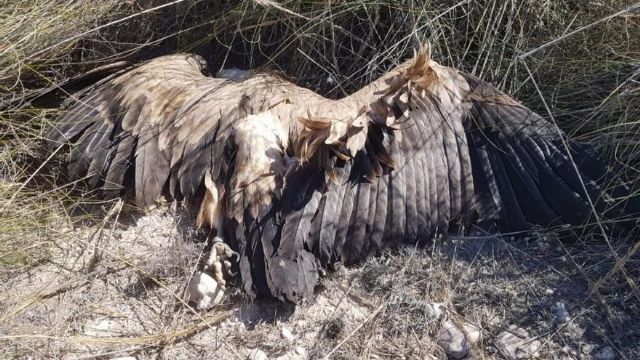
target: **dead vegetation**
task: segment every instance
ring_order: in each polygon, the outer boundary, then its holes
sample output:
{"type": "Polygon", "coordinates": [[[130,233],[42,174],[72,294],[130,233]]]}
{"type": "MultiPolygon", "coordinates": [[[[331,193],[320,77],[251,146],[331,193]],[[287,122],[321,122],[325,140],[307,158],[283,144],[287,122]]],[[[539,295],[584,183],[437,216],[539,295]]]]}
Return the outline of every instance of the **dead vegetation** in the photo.
{"type": "Polygon", "coordinates": [[[429,248],[387,253],[355,268],[332,271],[315,301],[294,311],[280,304],[244,304],[238,293],[209,313],[198,313],[184,303],[184,288],[204,247],[202,235],[189,228],[182,214],[165,207],[149,216],[140,216],[120,204],[102,202],[82,193],[79,184],[64,184],[56,178],[55,157],[44,161],[38,151],[43,129],[56,116],[64,91],[52,91],[44,98],[37,98],[48,89],[97,66],[121,60],[139,61],[163,54],[185,51],[198,53],[208,59],[212,73],[225,67],[258,68],[281,72],[298,83],[335,98],[351,92],[412,54],[413,49],[427,38],[432,43],[437,60],[489,80],[600,151],[607,162],[639,192],[640,155],[640,4],[617,0],[597,1],[487,0],[312,2],[164,0],[104,1],[39,1],[5,0],[0,7],[0,159],[0,330],[0,352],[14,358],[106,358],[129,355],[141,358],[246,357],[250,348],[260,348],[271,357],[294,356],[296,347],[303,346],[310,358],[399,358],[445,358],[436,340],[437,323],[428,315],[429,304],[442,303],[458,318],[482,329],[482,338],[472,353],[479,358],[500,358],[493,339],[512,324],[524,327],[542,342],[542,358],[587,358],[608,346],[621,358],[634,358],[639,351],[640,334],[636,329],[640,305],[638,239],[589,229],[570,242],[558,240],[556,229],[513,239],[476,233],[474,238],[436,242],[429,248]],[[565,305],[571,320],[558,324],[555,310],[559,302],[565,305]],[[297,338],[292,344],[281,339],[280,327],[288,327],[297,338]]]}

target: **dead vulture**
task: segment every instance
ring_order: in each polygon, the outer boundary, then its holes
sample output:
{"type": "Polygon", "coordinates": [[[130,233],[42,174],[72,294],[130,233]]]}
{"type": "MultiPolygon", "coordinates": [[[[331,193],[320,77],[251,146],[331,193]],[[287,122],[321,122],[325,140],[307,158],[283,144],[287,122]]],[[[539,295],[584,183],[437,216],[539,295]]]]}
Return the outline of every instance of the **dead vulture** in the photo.
{"type": "Polygon", "coordinates": [[[585,224],[593,214],[610,219],[621,219],[640,210],[639,200],[627,196],[630,190],[619,182],[611,187],[611,174],[587,148],[572,141],[554,125],[482,80],[432,61],[428,48],[352,95],[339,100],[328,99],[271,74],[257,73],[242,79],[211,78],[202,74],[206,64],[199,56],[182,54],[162,57],[108,77],[74,95],[68,108],[48,133],[50,151],[69,144],[65,167],[70,180],[83,179],[105,197],[132,196],[141,208],[152,204],[162,195],[183,202],[197,211],[197,225],[212,228],[217,234],[209,264],[217,281],[224,283],[222,272],[233,249],[239,253],[239,268],[245,292],[253,298],[268,296],[295,302],[310,297],[323,267],[335,262],[354,263],[383,248],[405,243],[425,242],[453,225],[472,221],[497,222],[503,231],[523,230],[535,225],[585,224]]]}

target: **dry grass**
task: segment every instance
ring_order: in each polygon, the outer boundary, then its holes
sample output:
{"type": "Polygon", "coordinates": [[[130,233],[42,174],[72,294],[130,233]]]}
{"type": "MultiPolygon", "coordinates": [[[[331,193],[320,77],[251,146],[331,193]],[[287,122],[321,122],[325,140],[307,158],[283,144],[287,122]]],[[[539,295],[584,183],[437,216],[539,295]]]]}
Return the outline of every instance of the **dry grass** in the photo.
{"type": "MultiPolygon", "coordinates": [[[[0,127],[0,279],[4,282],[43,271],[53,271],[62,279],[51,287],[21,290],[5,285],[2,304],[6,307],[0,325],[5,330],[1,346],[15,355],[76,354],[77,346],[101,341],[123,353],[128,349],[143,357],[160,354],[202,332],[228,313],[228,307],[201,317],[186,306],[174,311],[183,298],[180,288],[197,260],[199,248],[180,248],[173,251],[188,254],[171,267],[172,252],[143,253],[145,260],[109,251],[129,212],[111,211],[113,205],[82,196],[74,184],[61,186],[56,175],[54,160],[43,162],[38,150],[43,131],[59,110],[28,102],[38,92],[97,66],[120,60],[137,61],[176,51],[198,52],[207,59],[213,72],[222,67],[261,68],[281,71],[298,83],[334,98],[350,93],[410,55],[416,46],[427,39],[432,43],[437,60],[487,79],[554,121],[565,130],[597,148],[615,171],[628,181],[634,191],[640,191],[640,23],[638,5],[628,1],[485,0],[314,2],[163,0],[103,1],[44,1],[0,0],[0,127]],[[147,301],[156,312],[141,323],[156,325],[124,336],[105,339],[87,338],[79,328],[55,326],[46,331],[34,324],[32,317],[45,316],[47,307],[66,304],[82,290],[91,291],[100,277],[119,284],[121,273],[129,274],[128,289],[144,292],[142,304],[125,296],[117,301],[132,301],[139,310],[147,301]],[[82,266],[68,266],[70,259],[85,259],[82,266]],[[14,328],[16,320],[33,327],[14,328]],[[86,250],[102,255],[87,257],[86,250]],[[6,301],[14,296],[24,302],[6,301]]],[[[475,255],[459,264],[455,242],[436,245],[431,249],[378,257],[349,274],[353,280],[342,293],[367,313],[354,324],[340,324],[339,316],[329,314],[309,351],[314,358],[331,352],[334,357],[398,356],[413,357],[442,354],[432,339],[435,325],[426,318],[425,305],[440,301],[484,328],[488,337],[477,350],[486,357],[496,356],[489,339],[509,322],[525,324],[544,340],[548,355],[590,344],[609,345],[624,357],[633,358],[640,335],[627,329],[637,318],[640,301],[637,239],[598,233],[581,234],[581,242],[569,244],[535,235],[531,242],[492,240],[490,253],[476,249],[475,255]],[[568,329],[550,326],[549,307],[559,298],[572,302],[578,328],[586,329],[578,341],[568,329]],[[567,293],[539,294],[541,288],[569,286],[567,293]],[[501,314],[498,324],[490,322],[492,314],[501,314]],[[398,282],[397,271],[406,275],[398,282]]],[[[249,335],[231,334],[220,348],[232,358],[249,335]]],[[[273,352],[283,350],[273,340],[273,352]]],[[[86,311],[91,302],[83,304],[79,312],[86,311]]],[[[178,236],[188,242],[192,234],[178,236]]]]}

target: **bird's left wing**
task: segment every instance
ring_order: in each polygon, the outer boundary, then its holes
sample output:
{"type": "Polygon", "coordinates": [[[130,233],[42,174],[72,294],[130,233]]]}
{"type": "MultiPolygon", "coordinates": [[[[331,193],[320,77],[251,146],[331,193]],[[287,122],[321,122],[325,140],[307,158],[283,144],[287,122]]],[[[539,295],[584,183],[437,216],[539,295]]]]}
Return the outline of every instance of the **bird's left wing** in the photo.
{"type": "Polygon", "coordinates": [[[612,179],[587,148],[578,145],[545,119],[488,84],[450,68],[440,66],[429,59],[428,51],[415,56],[412,62],[376,84],[374,93],[369,91],[367,105],[347,120],[301,119],[305,126],[295,147],[301,162],[291,168],[285,179],[280,203],[263,215],[254,231],[246,234],[250,242],[263,244],[260,250],[266,259],[264,290],[279,298],[294,301],[310,297],[317,278],[313,271],[337,261],[352,263],[363,260],[372,251],[406,242],[422,242],[439,233],[445,233],[451,224],[473,219],[498,222],[503,230],[525,230],[532,224],[581,224],[589,220],[593,205],[599,215],[613,218],[640,211],[637,196],[622,207],[610,207],[612,195],[625,196],[630,190],[621,184],[610,186],[612,179]]]}
{"type": "Polygon", "coordinates": [[[547,225],[584,225],[597,219],[611,221],[627,227],[634,223],[628,221],[640,214],[640,200],[618,176],[601,162],[591,148],[572,139],[555,125],[485,82],[463,73],[464,80],[470,85],[466,101],[468,105],[468,130],[466,135],[469,142],[476,198],[476,210],[485,218],[497,220],[503,231],[516,231],[528,228],[530,224],[547,225]]]}

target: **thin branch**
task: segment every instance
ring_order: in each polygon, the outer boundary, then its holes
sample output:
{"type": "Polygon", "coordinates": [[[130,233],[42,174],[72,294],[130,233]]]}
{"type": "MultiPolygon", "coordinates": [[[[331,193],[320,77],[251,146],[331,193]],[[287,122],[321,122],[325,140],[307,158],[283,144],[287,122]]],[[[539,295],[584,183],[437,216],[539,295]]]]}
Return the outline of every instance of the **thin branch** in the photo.
{"type": "Polygon", "coordinates": [[[548,47],[558,43],[565,39],[590,28],[619,16],[637,12],[640,11],[640,1],[622,10],[589,24],[579,28],[571,32],[551,41],[544,44],[523,54],[519,56],[519,59],[522,60],[548,47]]]}

